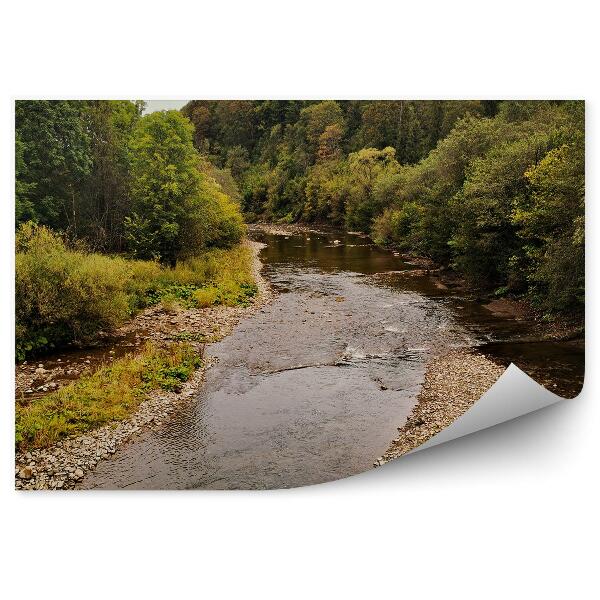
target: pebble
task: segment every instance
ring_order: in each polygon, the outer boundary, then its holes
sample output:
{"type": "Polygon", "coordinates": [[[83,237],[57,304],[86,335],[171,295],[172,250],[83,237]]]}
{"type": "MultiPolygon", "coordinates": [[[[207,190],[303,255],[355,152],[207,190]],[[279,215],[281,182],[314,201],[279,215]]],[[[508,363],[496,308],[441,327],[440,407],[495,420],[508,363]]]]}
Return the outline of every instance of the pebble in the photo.
{"type": "MultiPolygon", "coordinates": [[[[15,469],[15,488],[21,490],[56,489],[72,489],[84,478],[86,472],[94,468],[100,460],[104,460],[116,452],[117,448],[132,436],[146,428],[160,426],[179,405],[183,400],[194,396],[196,391],[203,381],[205,369],[215,362],[207,357],[204,369],[198,369],[182,387],[179,393],[155,390],[143,401],[134,415],[125,420],[107,425],[82,435],[60,441],[50,447],[16,454],[15,469]]],[[[255,251],[254,272],[259,292],[254,303],[246,308],[221,306],[198,310],[190,310],[190,322],[195,322],[201,331],[209,330],[209,324],[218,323],[214,331],[214,339],[219,339],[230,333],[233,328],[243,317],[256,311],[274,298],[274,291],[260,273],[260,264],[257,251],[264,245],[249,241],[255,251]]],[[[154,306],[139,317],[138,323],[151,315],[157,316],[160,309],[154,306]]],[[[77,370],[68,369],[67,374],[77,374],[77,370]]],[[[165,320],[163,312],[162,324],[172,319],[165,320]]],[[[167,334],[161,339],[169,339],[167,334]]]]}
{"type": "Polygon", "coordinates": [[[374,466],[379,466],[406,453],[422,444],[448,426],[473,405],[498,379],[505,369],[475,351],[461,350],[454,350],[431,361],[428,366],[423,385],[416,404],[404,425],[398,428],[400,435],[394,439],[385,454],[374,462],[374,466]]]}
{"type": "Polygon", "coordinates": [[[29,466],[27,466],[19,470],[18,475],[21,479],[30,479],[33,475],[33,469],[29,466]]]}

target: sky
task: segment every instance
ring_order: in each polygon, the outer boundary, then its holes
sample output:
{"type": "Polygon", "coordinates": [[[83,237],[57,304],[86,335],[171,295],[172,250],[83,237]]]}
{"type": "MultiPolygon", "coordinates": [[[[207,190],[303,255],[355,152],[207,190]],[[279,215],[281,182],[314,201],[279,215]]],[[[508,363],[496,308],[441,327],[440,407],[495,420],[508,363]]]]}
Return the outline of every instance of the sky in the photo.
{"type": "Polygon", "coordinates": [[[148,114],[156,111],[165,110],[179,109],[185,105],[189,100],[145,100],[146,104],[146,107],[143,114],[148,114]]]}

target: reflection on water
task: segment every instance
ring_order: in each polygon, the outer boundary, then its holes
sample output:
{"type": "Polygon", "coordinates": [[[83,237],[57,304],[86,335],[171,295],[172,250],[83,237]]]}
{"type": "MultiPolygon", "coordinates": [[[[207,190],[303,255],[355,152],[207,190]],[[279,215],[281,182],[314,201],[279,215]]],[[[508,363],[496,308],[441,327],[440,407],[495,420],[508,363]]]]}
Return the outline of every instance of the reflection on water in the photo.
{"type": "Polygon", "coordinates": [[[262,236],[268,245],[262,256],[269,272],[276,280],[281,277],[280,268],[296,265],[303,269],[307,264],[319,271],[348,271],[376,276],[377,285],[405,291],[413,291],[428,298],[435,298],[439,307],[443,306],[451,312],[452,320],[464,326],[468,333],[471,345],[478,347],[482,353],[500,364],[507,366],[512,362],[545,387],[563,397],[574,398],[582,389],[584,377],[584,351],[583,342],[539,341],[538,324],[530,321],[497,316],[473,298],[439,287],[432,276],[405,276],[414,267],[391,253],[373,245],[368,238],[333,231],[289,236],[262,236]]]}
{"type": "Polygon", "coordinates": [[[488,344],[481,349],[483,353],[493,360],[506,366],[513,362],[546,388],[562,397],[572,398],[578,395],[582,388],[584,380],[584,348],[582,342],[546,342],[538,343],[534,342],[516,343],[505,342],[488,344]]]}
{"type": "Polygon", "coordinates": [[[206,382],[195,401],[158,430],[145,432],[83,479],[82,487],[121,488],[271,488],[299,486],[336,479],[369,469],[375,458],[383,453],[415,403],[429,357],[452,347],[476,346],[500,362],[512,361],[559,392],[576,393],[583,375],[583,352],[574,346],[547,342],[534,344],[516,343],[528,334],[531,324],[494,316],[474,300],[440,289],[427,274],[408,275],[413,267],[392,254],[375,247],[364,237],[338,232],[310,232],[287,236],[256,233],[256,237],[267,244],[261,254],[266,275],[281,294],[269,305],[241,323],[231,335],[207,349],[219,361],[208,371],[206,382]]]}

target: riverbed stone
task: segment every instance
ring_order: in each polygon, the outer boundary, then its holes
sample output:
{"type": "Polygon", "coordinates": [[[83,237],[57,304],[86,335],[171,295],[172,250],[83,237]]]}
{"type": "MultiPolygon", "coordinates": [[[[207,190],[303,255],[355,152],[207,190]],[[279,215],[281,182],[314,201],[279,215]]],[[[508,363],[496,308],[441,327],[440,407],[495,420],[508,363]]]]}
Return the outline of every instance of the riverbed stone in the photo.
{"type": "MultiPolygon", "coordinates": [[[[215,362],[212,358],[206,357],[203,364],[181,388],[181,393],[159,391],[151,392],[140,405],[136,413],[125,420],[107,425],[95,431],[61,441],[48,448],[16,453],[15,488],[20,490],[39,489],[71,489],[84,479],[86,470],[93,469],[100,460],[105,460],[115,453],[120,445],[147,427],[159,427],[183,401],[188,401],[196,394],[204,379],[205,370],[215,362]]],[[[172,342],[173,321],[190,329],[191,325],[203,337],[209,333],[212,339],[217,340],[229,334],[242,318],[260,309],[262,305],[272,300],[275,294],[269,283],[260,274],[261,265],[257,254],[264,245],[257,242],[247,242],[252,248],[254,255],[253,269],[259,292],[249,307],[216,306],[203,309],[190,309],[179,313],[176,317],[166,317],[159,306],[150,307],[122,328],[123,332],[135,332],[136,328],[150,330],[150,339],[163,344],[172,342]],[[154,328],[148,323],[155,323],[154,328]]],[[[17,389],[27,389],[27,380],[33,376],[33,370],[28,374],[23,363],[17,367],[17,389]]],[[[72,376],[80,373],[82,368],[75,365],[65,365],[61,372],[72,376]]],[[[202,352],[204,344],[199,341],[196,345],[198,351],[202,352]]],[[[89,355],[82,363],[89,365],[93,356],[89,355]]],[[[57,381],[54,390],[64,383],[57,381]]]]}
{"type": "Polygon", "coordinates": [[[422,388],[416,404],[404,425],[398,428],[400,436],[393,440],[385,454],[374,462],[374,466],[379,466],[410,451],[419,446],[452,423],[475,403],[498,379],[504,371],[503,367],[493,362],[484,356],[468,349],[457,349],[436,358],[429,363],[422,388]]]}
{"type": "Polygon", "coordinates": [[[22,479],[26,479],[26,480],[30,479],[33,475],[33,471],[32,467],[28,466],[26,466],[19,471],[19,477],[22,479]]]}

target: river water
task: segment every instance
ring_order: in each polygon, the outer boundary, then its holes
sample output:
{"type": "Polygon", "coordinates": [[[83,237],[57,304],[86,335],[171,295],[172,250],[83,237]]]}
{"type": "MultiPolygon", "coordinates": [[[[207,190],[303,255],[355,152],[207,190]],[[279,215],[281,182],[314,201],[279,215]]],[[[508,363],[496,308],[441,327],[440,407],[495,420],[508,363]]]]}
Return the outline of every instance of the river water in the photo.
{"type": "Polygon", "coordinates": [[[79,487],[118,489],[254,489],[294,487],[333,480],[367,470],[386,449],[416,401],[429,357],[453,347],[478,346],[480,350],[504,365],[514,361],[556,391],[573,397],[580,389],[583,376],[583,350],[579,346],[545,342],[532,345],[519,342],[528,335],[532,324],[498,317],[473,300],[440,288],[433,278],[414,272],[415,266],[373,245],[368,238],[341,232],[308,232],[291,235],[275,235],[257,232],[253,237],[267,244],[261,254],[265,274],[279,292],[274,301],[241,323],[229,337],[208,347],[206,352],[219,360],[208,370],[205,384],[193,400],[160,428],[142,433],[87,475],[79,487]]]}

